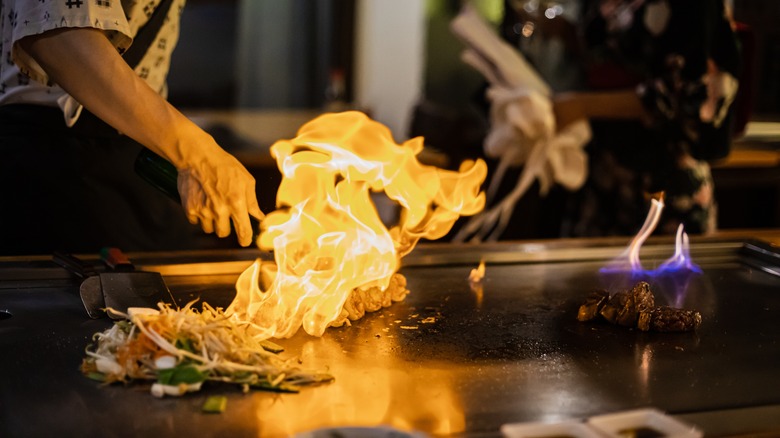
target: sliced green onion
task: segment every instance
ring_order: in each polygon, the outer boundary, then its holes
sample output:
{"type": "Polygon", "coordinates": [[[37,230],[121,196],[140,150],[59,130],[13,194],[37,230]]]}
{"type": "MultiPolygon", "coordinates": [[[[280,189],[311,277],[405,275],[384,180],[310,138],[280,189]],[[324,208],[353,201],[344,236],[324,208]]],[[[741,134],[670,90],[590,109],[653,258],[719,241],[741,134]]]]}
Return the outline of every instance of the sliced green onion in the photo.
{"type": "Polygon", "coordinates": [[[207,375],[203,373],[193,366],[189,365],[180,365],[173,368],[158,370],[158,382],[162,384],[175,386],[182,383],[191,384],[201,382],[207,380],[207,375]]]}
{"type": "Polygon", "coordinates": [[[202,406],[202,411],[208,413],[222,413],[226,409],[227,401],[227,396],[209,396],[206,400],[202,406]]]}
{"type": "Polygon", "coordinates": [[[103,382],[106,380],[106,375],[100,372],[90,372],[85,375],[90,379],[98,381],[103,382]]]}

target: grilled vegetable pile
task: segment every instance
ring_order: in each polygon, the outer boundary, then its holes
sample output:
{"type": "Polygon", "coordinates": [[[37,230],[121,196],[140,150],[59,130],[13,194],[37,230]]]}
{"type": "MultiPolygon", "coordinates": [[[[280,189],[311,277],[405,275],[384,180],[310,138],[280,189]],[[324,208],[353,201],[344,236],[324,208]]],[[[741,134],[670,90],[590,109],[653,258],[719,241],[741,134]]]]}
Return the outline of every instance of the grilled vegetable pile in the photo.
{"type": "Polygon", "coordinates": [[[178,310],[160,302],[159,309],[132,308],[125,314],[108,309],[126,319],[115,322],[112,327],[93,336],[94,344],[87,347],[81,369],[88,377],[108,383],[143,380],[152,382],[151,393],[156,396],[179,395],[198,390],[205,381],[225,382],[240,385],[244,391],[259,389],[286,392],[297,392],[304,386],[330,382],[334,378],[326,373],[301,369],[296,360],[280,358],[281,347],[257,336],[258,332],[252,324],[224,314],[222,310],[213,308],[204,302],[200,312],[193,307],[194,302],[178,310]]]}

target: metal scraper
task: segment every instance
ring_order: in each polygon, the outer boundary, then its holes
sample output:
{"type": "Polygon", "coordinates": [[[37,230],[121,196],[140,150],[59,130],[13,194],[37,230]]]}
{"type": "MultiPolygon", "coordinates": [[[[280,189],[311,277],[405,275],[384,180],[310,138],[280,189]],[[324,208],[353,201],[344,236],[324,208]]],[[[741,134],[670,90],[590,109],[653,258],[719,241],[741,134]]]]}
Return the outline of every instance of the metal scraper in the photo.
{"type": "Polygon", "coordinates": [[[106,306],[126,313],[128,307],[142,307],[157,308],[160,302],[175,306],[175,301],[161,274],[157,272],[138,271],[124,253],[118,248],[109,247],[101,249],[101,259],[113,270],[99,275],[102,293],[106,306]]]}
{"type": "MultiPolygon", "coordinates": [[[[121,319],[121,317],[110,312],[104,312],[107,307],[126,313],[129,307],[145,307],[156,308],[159,302],[175,305],[175,301],[161,275],[156,272],[136,271],[129,262],[114,265],[113,271],[97,272],[94,268],[72,255],[60,253],[54,253],[54,261],[83,279],[80,288],[80,297],[89,316],[94,319],[102,317],[107,314],[113,319],[121,319]]],[[[111,269],[114,259],[110,259],[104,254],[103,259],[111,269]]],[[[112,257],[117,257],[115,252],[112,257]]]]}

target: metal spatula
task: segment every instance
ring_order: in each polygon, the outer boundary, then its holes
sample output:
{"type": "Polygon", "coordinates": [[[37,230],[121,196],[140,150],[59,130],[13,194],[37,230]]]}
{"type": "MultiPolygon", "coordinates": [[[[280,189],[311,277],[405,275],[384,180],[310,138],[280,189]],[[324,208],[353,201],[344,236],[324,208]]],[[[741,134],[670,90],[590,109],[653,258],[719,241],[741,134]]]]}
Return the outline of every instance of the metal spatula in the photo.
{"type": "MultiPolygon", "coordinates": [[[[133,266],[120,250],[114,248],[102,250],[102,258],[112,271],[98,272],[92,266],[72,255],[58,252],[54,254],[54,261],[83,279],[80,288],[80,297],[89,316],[95,320],[106,315],[105,309],[109,307],[125,313],[129,307],[143,307],[156,308],[159,302],[175,305],[175,302],[161,275],[156,272],[136,271],[133,266]]],[[[108,311],[109,316],[113,319],[122,318],[108,311]]]]}

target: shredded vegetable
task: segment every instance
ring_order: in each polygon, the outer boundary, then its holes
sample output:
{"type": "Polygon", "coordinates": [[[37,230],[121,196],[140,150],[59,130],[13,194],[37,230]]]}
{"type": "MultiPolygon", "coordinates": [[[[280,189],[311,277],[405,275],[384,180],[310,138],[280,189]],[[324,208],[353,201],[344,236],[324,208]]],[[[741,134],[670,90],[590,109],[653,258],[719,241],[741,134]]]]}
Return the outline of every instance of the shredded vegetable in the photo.
{"type": "Polygon", "coordinates": [[[141,380],[154,381],[151,391],[154,396],[177,395],[199,390],[204,381],[217,381],[241,385],[245,392],[252,388],[286,392],[297,392],[304,386],[325,383],[334,380],[330,374],[299,368],[297,360],[280,358],[281,347],[257,336],[257,331],[253,324],[225,315],[223,311],[203,303],[201,311],[193,308],[194,302],[180,309],[175,309],[163,303],[159,303],[159,309],[132,308],[125,314],[112,309],[108,310],[126,319],[115,322],[112,327],[93,336],[93,344],[87,347],[81,370],[88,377],[108,383],[141,380]]]}

